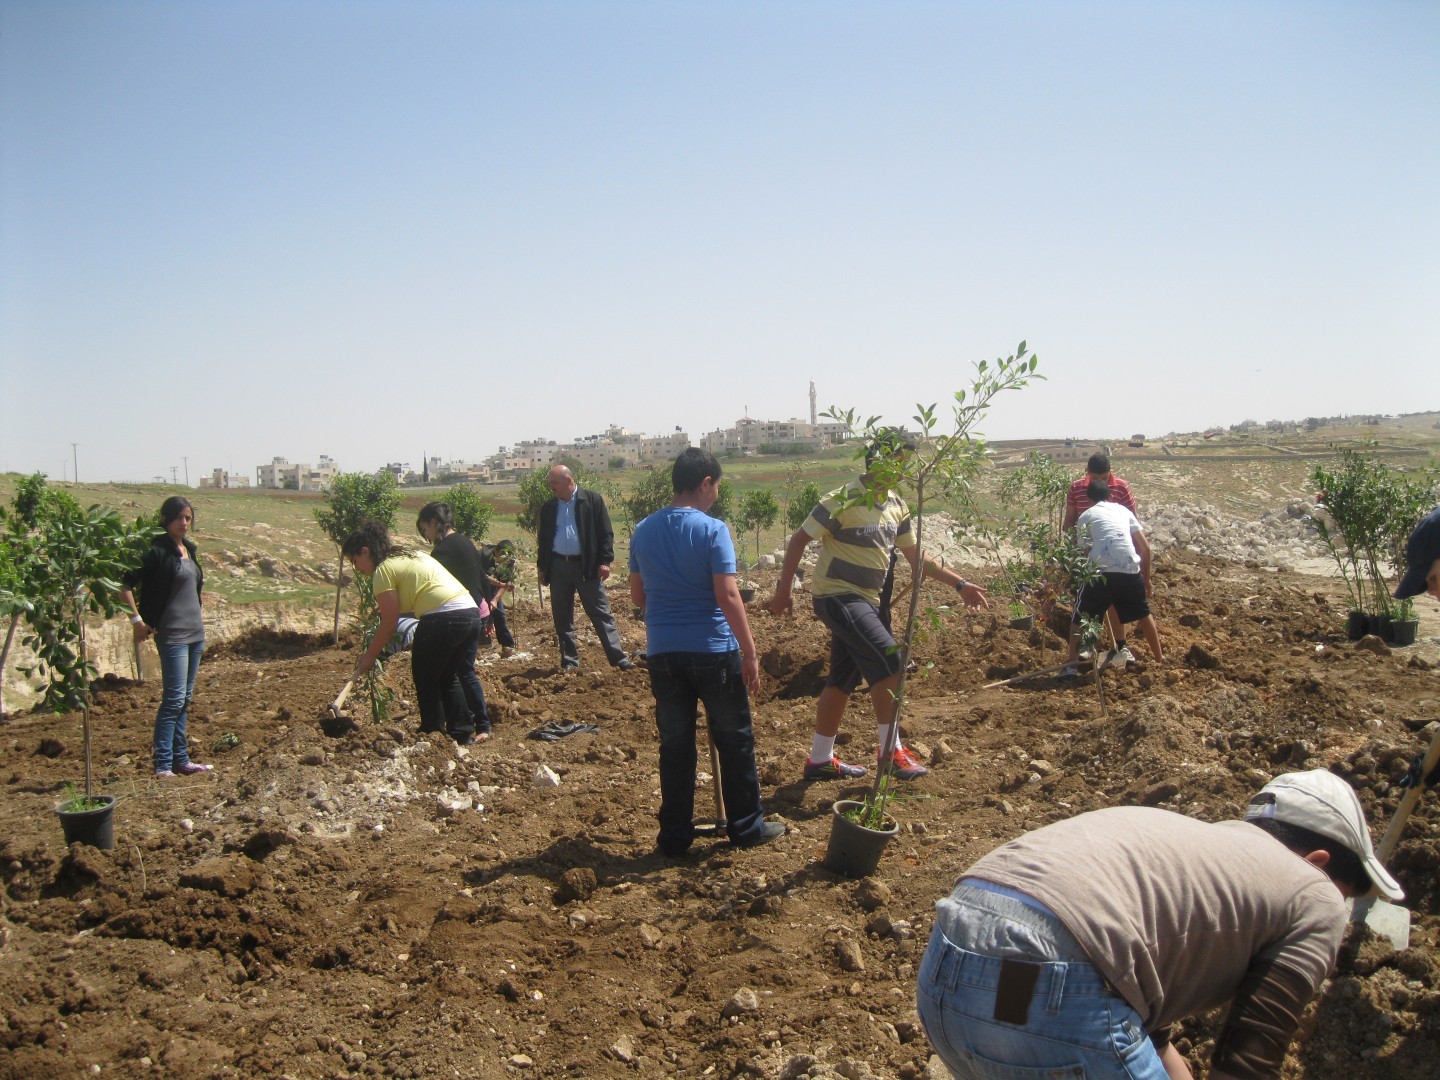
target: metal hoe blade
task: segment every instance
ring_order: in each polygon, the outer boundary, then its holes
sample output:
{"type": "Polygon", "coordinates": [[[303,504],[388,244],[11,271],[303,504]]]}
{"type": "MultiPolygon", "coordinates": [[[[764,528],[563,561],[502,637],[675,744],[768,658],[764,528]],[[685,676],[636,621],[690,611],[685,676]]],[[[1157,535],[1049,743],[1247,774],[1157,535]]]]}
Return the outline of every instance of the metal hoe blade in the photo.
{"type": "MultiPolygon", "coordinates": [[[[1370,897],[1354,900],[1351,921],[1364,923],[1373,933],[1388,938],[1397,951],[1409,948],[1410,910],[1377,898],[1370,897]]],[[[1376,851],[1377,857],[1382,864],[1386,862],[1396,845],[1405,825],[1426,787],[1426,778],[1430,776],[1440,761],[1440,727],[1438,727],[1429,749],[1420,767],[1416,781],[1407,788],[1392,821],[1376,851]]]]}

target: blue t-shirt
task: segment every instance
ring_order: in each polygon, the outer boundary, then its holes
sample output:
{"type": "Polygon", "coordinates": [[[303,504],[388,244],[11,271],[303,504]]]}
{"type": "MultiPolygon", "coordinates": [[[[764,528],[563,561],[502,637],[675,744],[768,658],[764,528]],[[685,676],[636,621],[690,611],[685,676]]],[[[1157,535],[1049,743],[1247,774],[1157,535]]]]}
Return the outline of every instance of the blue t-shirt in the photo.
{"type": "Polygon", "coordinates": [[[736,559],[728,528],[723,522],[693,508],[671,507],[652,513],[637,526],[630,543],[629,570],[642,576],[646,595],[647,656],[674,652],[725,653],[740,648],[715,597],[713,575],[736,573],[736,559]]]}

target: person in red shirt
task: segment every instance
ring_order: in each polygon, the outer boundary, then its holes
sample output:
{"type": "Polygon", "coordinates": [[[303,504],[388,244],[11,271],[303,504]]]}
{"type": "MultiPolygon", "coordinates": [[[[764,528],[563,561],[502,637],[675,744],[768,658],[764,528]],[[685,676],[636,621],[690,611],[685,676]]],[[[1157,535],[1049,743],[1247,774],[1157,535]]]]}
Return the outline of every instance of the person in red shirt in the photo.
{"type": "MultiPolygon", "coordinates": [[[[1125,507],[1138,518],[1140,514],[1127,482],[1112,473],[1109,455],[1101,450],[1088,458],[1086,474],[1072,482],[1067,493],[1063,529],[1067,533],[1074,528],[1081,514],[1094,504],[1088,493],[1088,486],[1092,480],[1103,480],[1110,490],[1109,501],[1125,507]]],[[[1106,613],[1106,621],[1114,641],[1124,642],[1124,628],[1113,604],[1106,613]]],[[[1110,663],[1123,667],[1134,661],[1134,657],[1124,645],[1116,649],[1117,656],[1110,663]]]]}
{"type": "Polygon", "coordinates": [[[1087,493],[1089,483],[1093,480],[1104,480],[1110,491],[1110,501],[1125,507],[1139,518],[1138,509],[1126,480],[1113,475],[1109,455],[1102,451],[1091,455],[1088,460],[1086,474],[1072,482],[1067,493],[1063,528],[1066,532],[1074,527],[1080,515],[1093,504],[1087,493]]]}

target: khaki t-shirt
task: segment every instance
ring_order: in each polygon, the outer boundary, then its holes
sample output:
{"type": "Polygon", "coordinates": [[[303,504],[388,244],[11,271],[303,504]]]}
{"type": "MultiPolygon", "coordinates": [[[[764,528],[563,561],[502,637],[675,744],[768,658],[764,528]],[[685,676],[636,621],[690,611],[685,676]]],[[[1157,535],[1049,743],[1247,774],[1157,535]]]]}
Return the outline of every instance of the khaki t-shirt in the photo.
{"type": "MultiPolygon", "coordinates": [[[[1240,821],[1206,823],[1167,811],[1141,807],[1116,807],[1083,814],[1021,836],[979,860],[967,873],[1023,892],[1047,905],[1073,934],[1092,961],[1152,1030],[1230,1000],[1254,960],[1272,960],[1300,974],[1315,991],[1335,964],[1346,922],[1343,897],[1326,875],[1253,825],[1240,821]]],[[[938,917],[943,929],[948,901],[940,901],[938,917]]]]}

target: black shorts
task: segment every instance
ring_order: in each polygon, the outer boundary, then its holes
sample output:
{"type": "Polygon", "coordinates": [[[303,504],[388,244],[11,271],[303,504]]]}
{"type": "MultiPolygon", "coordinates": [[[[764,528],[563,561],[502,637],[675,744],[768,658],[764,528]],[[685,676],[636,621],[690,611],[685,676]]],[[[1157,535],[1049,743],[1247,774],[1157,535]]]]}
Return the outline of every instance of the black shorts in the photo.
{"type": "Polygon", "coordinates": [[[1116,609],[1122,623],[1134,622],[1151,614],[1146,596],[1143,578],[1140,573],[1105,573],[1100,580],[1083,586],[1078,598],[1076,609],[1077,615],[1101,616],[1113,605],[1116,609]]]}
{"type": "Polygon", "coordinates": [[[813,598],[814,610],[818,618],[831,632],[830,664],[826,683],[850,695],[858,686],[862,677],[870,687],[900,672],[899,648],[894,638],[882,622],[877,607],[859,595],[847,594],[813,598]]]}

